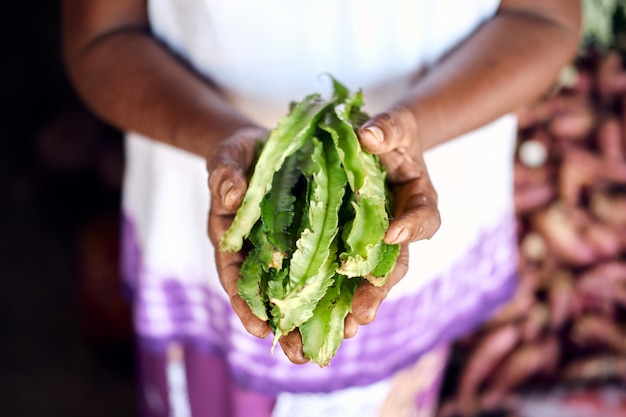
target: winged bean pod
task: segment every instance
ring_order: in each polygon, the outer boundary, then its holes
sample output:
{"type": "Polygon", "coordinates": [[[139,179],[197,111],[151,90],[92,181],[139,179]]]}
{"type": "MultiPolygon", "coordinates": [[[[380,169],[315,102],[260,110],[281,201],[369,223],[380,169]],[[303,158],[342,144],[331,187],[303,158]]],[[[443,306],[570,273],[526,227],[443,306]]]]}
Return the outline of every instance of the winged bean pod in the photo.
{"type": "Polygon", "coordinates": [[[248,235],[261,214],[260,204],[265,195],[270,191],[274,173],[281,168],[286,158],[301,148],[314,132],[319,118],[323,115],[323,110],[333,103],[322,100],[319,94],[311,94],[293,108],[290,114],[279,120],[275,129],[273,129],[256,163],[255,168],[242,203],[236,214],[232,224],[222,238],[220,245],[221,251],[232,252],[241,250],[244,240],[248,235]]]}
{"type": "Polygon", "coordinates": [[[337,275],[334,283],[317,305],[310,319],[300,326],[300,331],[302,336],[304,355],[322,367],[328,366],[335,355],[343,340],[345,318],[351,310],[351,304],[354,293],[358,284],[358,280],[348,278],[342,275],[337,275]]]}
{"type": "Polygon", "coordinates": [[[267,287],[270,273],[268,268],[263,268],[271,259],[271,253],[267,254],[267,249],[266,238],[262,230],[262,225],[258,221],[251,232],[250,239],[253,247],[245,258],[240,271],[240,279],[237,281],[238,291],[243,300],[247,303],[251,310],[256,316],[265,321],[269,319],[267,312],[266,300],[267,296],[267,287]]]}
{"type": "Polygon", "coordinates": [[[290,229],[294,216],[294,205],[296,198],[293,193],[293,189],[301,173],[299,165],[299,153],[295,153],[286,159],[282,168],[275,173],[272,186],[273,192],[266,194],[261,204],[261,214],[263,229],[267,237],[267,243],[270,247],[268,249],[272,254],[269,266],[278,269],[282,269],[283,259],[291,254],[293,245],[293,241],[290,233],[290,229]]]}
{"type": "Polygon", "coordinates": [[[351,311],[351,303],[356,286],[365,278],[375,285],[381,285],[395,266],[400,246],[384,244],[383,238],[389,223],[388,217],[390,201],[386,186],[385,171],[377,157],[363,151],[354,130],[369,116],[361,110],[363,99],[361,92],[352,95],[341,83],[333,79],[334,97],[326,102],[314,93],[292,107],[289,114],[279,122],[260,151],[249,182],[249,187],[232,225],[223,238],[219,249],[225,251],[238,251],[246,241],[248,252],[241,269],[238,291],[256,316],[268,322],[274,334],[274,347],[280,337],[296,329],[302,334],[304,354],[320,366],[327,366],[342,342],[345,316],[351,311]]]}
{"type": "Polygon", "coordinates": [[[333,243],[338,234],[338,215],[345,191],[346,175],[340,164],[339,158],[332,143],[313,138],[314,148],[312,162],[309,166],[312,172],[304,172],[310,179],[308,213],[306,220],[306,226],[296,244],[297,248],[291,258],[289,277],[286,286],[286,292],[283,298],[269,299],[279,308],[280,314],[277,324],[278,331],[275,335],[287,334],[308,319],[312,314],[316,304],[321,299],[332,282],[336,267],[336,244],[333,243]]]}
{"type": "Polygon", "coordinates": [[[342,255],[342,263],[337,272],[350,277],[364,277],[376,285],[382,285],[396,263],[383,262],[386,256],[399,253],[399,245],[387,245],[383,239],[389,224],[386,206],[386,188],[384,172],[377,157],[364,151],[361,147],[350,119],[350,106],[336,105],[333,112],[327,112],[324,119],[320,124],[321,128],[329,132],[332,138],[347,174],[348,181],[355,197],[352,203],[354,211],[354,219],[349,225],[350,229],[346,234],[345,241],[347,249],[342,255]]]}

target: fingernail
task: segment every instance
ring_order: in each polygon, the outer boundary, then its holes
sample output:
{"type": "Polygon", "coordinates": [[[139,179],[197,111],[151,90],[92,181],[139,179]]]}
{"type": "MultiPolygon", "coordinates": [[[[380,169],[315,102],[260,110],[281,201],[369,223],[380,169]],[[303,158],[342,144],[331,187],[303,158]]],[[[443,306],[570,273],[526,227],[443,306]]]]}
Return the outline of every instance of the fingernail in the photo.
{"type": "Polygon", "coordinates": [[[369,132],[372,136],[373,140],[376,144],[380,144],[383,142],[384,136],[383,131],[377,126],[373,125],[365,128],[365,130],[369,132]]]}
{"type": "Polygon", "coordinates": [[[220,195],[223,201],[225,199],[227,195],[232,189],[234,185],[233,181],[228,179],[222,183],[222,184],[220,188],[220,195]]]}
{"type": "Polygon", "coordinates": [[[409,236],[409,232],[406,228],[402,228],[396,233],[395,238],[393,235],[390,243],[404,242],[408,240],[409,236]]]}
{"type": "Polygon", "coordinates": [[[239,196],[236,189],[234,182],[231,180],[225,180],[220,189],[222,201],[223,206],[228,210],[234,210],[238,204],[238,200],[239,196]]]}

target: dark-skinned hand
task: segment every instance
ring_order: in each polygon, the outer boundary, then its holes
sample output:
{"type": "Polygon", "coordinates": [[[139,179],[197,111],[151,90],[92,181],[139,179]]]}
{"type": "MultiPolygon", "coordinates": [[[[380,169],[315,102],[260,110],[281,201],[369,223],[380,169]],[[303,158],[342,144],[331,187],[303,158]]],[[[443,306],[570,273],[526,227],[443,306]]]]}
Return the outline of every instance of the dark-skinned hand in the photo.
{"type": "MultiPolygon", "coordinates": [[[[375,116],[363,125],[357,132],[363,148],[379,156],[387,171],[387,177],[395,197],[395,212],[385,236],[386,243],[403,245],[396,267],[383,286],[377,287],[364,280],[355,291],[351,312],[346,318],[344,336],[350,338],[357,334],[358,326],[370,323],[375,319],[378,308],[393,286],[404,277],[408,269],[408,243],[432,237],[440,225],[436,191],[432,185],[423,158],[423,151],[418,139],[418,128],[414,118],[408,110],[399,107],[375,116]]],[[[230,225],[247,189],[247,173],[253,161],[256,142],[268,132],[261,129],[246,128],[235,133],[215,148],[207,159],[211,197],[208,231],[215,248],[215,258],[220,279],[234,310],[249,333],[261,338],[268,336],[271,331],[268,323],[257,318],[238,294],[237,283],[240,268],[245,256],[244,252],[230,253],[218,251],[219,241],[230,225]]],[[[301,336],[297,330],[281,338],[279,342],[286,356],[294,363],[305,363],[309,360],[303,354],[301,336]]]]}

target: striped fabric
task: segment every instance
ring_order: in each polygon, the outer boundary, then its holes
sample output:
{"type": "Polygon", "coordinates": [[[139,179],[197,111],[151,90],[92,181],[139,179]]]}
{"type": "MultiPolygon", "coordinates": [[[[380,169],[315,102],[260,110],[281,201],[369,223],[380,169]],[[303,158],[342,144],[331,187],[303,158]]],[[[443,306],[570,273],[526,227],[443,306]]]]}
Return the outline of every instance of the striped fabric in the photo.
{"type": "MultiPolygon", "coordinates": [[[[183,285],[177,277],[162,277],[151,279],[150,274],[145,272],[141,291],[137,292],[135,302],[135,323],[143,345],[155,349],[163,348],[172,340],[185,341],[226,356],[237,381],[242,387],[273,395],[283,392],[327,392],[353,386],[364,386],[386,378],[400,369],[415,362],[421,354],[462,334],[488,317],[499,304],[508,299],[515,287],[516,273],[515,232],[509,219],[505,219],[494,229],[485,231],[484,235],[459,263],[419,292],[387,300],[382,304],[375,322],[361,327],[356,337],[344,342],[328,369],[320,369],[314,364],[294,368],[278,348],[274,355],[270,354],[271,338],[258,339],[247,333],[232,310],[222,291],[216,291],[201,285],[183,285]]],[[[133,231],[133,222],[126,217],[124,241],[126,265],[141,266],[142,262],[133,231]]]]}

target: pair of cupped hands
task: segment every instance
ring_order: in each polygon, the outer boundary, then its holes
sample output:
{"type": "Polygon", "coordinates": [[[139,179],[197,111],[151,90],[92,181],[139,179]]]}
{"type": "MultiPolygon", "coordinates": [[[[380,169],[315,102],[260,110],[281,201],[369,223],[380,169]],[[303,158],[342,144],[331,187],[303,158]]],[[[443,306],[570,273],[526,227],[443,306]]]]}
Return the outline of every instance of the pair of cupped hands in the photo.
{"type": "MultiPolygon", "coordinates": [[[[345,320],[344,338],[351,338],[356,334],[359,326],[372,322],[381,303],[386,297],[390,289],[402,279],[408,270],[408,243],[423,239],[429,239],[441,225],[436,192],[430,180],[423,157],[424,150],[419,140],[417,123],[412,113],[404,107],[397,107],[372,117],[356,131],[363,149],[379,156],[387,171],[387,178],[395,197],[394,214],[384,239],[388,244],[400,244],[402,248],[396,267],[384,285],[377,287],[364,280],[358,287],[353,298],[352,311],[345,320]]],[[[221,282],[231,302],[233,308],[248,332],[255,336],[263,338],[269,335],[271,331],[268,323],[256,317],[238,293],[237,282],[240,276],[240,268],[245,256],[243,252],[231,253],[218,251],[220,239],[232,223],[234,216],[244,197],[247,187],[247,173],[254,159],[256,143],[266,132],[263,128],[247,127],[237,131],[215,147],[207,159],[211,200],[208,228],[209,236],[215,247],[216,264],[221,282]]],[[[308,361],[303,353],[301,337],[297,329],[279,340],[282,349],[291,362],[304,363],[308,361]]]]}

